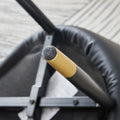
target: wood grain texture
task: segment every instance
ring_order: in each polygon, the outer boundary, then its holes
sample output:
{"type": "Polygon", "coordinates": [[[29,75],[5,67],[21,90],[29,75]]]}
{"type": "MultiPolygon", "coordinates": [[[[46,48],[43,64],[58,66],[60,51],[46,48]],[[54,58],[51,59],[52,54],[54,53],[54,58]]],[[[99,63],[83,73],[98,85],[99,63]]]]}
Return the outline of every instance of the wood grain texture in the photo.
{"type": "MultiPolygon", "coordinates": [[[[45,14],[55,25],[63,25],[61,24],[77,26],[85,28],[101,35],[116,42],[116,43],[120,44],[120,0],[63,0],[60,1],[56,0],[33,0],[33,1],[45,14]]],[[[0,0],[0,61],[4,60],[5,59],[7,55],[9,55],[12,50],[26,38],[32,34],[40,29],[40,27],[26,12],[19,4],[14,0],[0,0]]]]}
{"type": "MultiPolygon", "coordinates": [[[[4,60],[5,59],[7,55],[9,55],[12,50],[26,38],[32,34],[40,29],[40,27],[26,12],[15,0],[0,0],[0,61],[4,60]]],[[[64,23],[64,21],[65,21],[71,18],[77,11],[82,10],[82,8],[86,6],[91,0],[60,0],[62,1],[54,0],[33,0],[33,1],[47,16],[55,25],[60,25],[64,23]]]]}
{"type": "Polygon", "coordinates": [[[71,20],[66,22],[67,25],[73,24],[71,25],[82,27],[92,31],[101,35],[119,44],[120,44],[120,0],[92,0],[91,3],[85,6],[82,11],[80,11],[76,14],[74,16],[71,20]]]}

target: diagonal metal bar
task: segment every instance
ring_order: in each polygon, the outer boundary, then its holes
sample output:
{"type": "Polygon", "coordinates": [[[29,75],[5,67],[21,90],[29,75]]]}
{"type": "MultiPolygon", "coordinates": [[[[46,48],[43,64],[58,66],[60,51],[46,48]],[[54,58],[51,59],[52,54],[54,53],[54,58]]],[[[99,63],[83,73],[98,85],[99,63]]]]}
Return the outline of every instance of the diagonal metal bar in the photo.
{"type": "Polygon", "coordinates": [[[54,25],[42,12],[31,0],[15,0],[28,12],[37,23],[41,26],[42,26],[43,29],[49,34],[51,34],[56,31],[56,27],[54,25]]]}

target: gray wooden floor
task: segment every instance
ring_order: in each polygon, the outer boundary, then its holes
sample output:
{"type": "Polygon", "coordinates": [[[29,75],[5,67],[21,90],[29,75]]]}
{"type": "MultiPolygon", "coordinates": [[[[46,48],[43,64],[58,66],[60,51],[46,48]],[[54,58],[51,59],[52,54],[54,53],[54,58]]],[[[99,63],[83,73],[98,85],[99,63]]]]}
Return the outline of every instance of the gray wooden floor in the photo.
{"type": "MultiPolygon", "coordinates": [[[[105,37],[119,44],[120,44],[120,0],[33,0],[37,5],[48,17],[55,25],[63,25],[61,24],[68,25],[72,25],[82,27],[88,29],[105,37]]],[[[15,0],[0,0],[0,61],[2,61],[9,55],[12,50],[26,38],[32,34],[40,29],[40,27],[23,9],[19,6],[15,0]]]]}
{"type": "MultiPolygon", "coordinates": [[[[18,4],[15,0],[0,0],[0,61],[4,60],[9,53],[20,43],[26,38],[32,34],[40,29],[40,27],[18,4]]],[[[86,1],[80,0],[66,0],[62,1],[54,0],[33,0],[38,7],[46,14],[55,25],[60,25],[64,23],[64,21],[68,20],[72,16],[78,11],[80,10],[88,4],[88,3],[93,0],[84,0],[86,1]]]]}
{"type": "Polygon", "coordinates": [[[94,0],[87,4],[83,10],[78,12],[71,20],[67,22],[67,24],[71,24],[76,26],[80,26],[81,27],[86,28],[94,32],[98,33],[103,36],[118,43],[120,43],[120,0],[94,0]]]}
{"type": "MultiPolygon", "coordinates": [[[[38,7],[42,10],[55,25],[59,25],[63,24],[68,25],[72,25],[82,27],[88,29],[97,33],[118,43],[120,43],[120,0],[60,0],[62,1],[54,0],[33,0],[38,7]]],[[[32,34],[40,29],[40,27],[23,9],[19,6],[15,0],[0,0],[0,61],[4,60],[9,53],[19,44],[26,38],[32,34]]]]}

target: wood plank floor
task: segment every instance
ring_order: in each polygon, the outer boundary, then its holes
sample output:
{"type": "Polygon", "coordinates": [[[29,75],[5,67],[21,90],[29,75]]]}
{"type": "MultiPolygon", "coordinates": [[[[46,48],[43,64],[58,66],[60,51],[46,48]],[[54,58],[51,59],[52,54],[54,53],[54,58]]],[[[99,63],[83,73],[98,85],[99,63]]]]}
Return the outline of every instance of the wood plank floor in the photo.
{"type": "Polygon", "coordinates": [[[119,44],[120,44],[120,0],[93,0],[93,1],[86,5],[82,11],[80,11],[76,14],[74,16],[71,20],[67,21],[66,22],[67,25],[71,25],[82,27],[92,31],[101,35],[119,44]]]}
{"type": "MultiPolygon", "coordinates": [[[[62,1],[54,0],[33,0],[38,7],[42,10],[55,25],[61,25],[63,24],[68,25],[72,25],[82,27],[88,29],[114,41],[120,44],[120,0],[66,0],[62,1]]],[[[40,29],[40,27],[18,4],[15,0],[0,0],[0,61],[4,60],[9,53],[19,44],[26,38],[32,34],[40,29]]]]}
{"type": "MultiPolygon", "coordinates": [[[[0,61],[4,60],[5,59],[7,55],[9,55],[12,50],[20,43],[26,38],[32,34],[40,29],[40,27],[21,7],[15,0],[0,0],[0,61]]],[[[54,0],[33,0],[35,3],[48,17],[55,25],[60,25],[64,23],[64,21],[68,20],[72,16],[78,11],[80,10],[92,1],[93,0],[66,0],[62,1],[54,0]]]]}

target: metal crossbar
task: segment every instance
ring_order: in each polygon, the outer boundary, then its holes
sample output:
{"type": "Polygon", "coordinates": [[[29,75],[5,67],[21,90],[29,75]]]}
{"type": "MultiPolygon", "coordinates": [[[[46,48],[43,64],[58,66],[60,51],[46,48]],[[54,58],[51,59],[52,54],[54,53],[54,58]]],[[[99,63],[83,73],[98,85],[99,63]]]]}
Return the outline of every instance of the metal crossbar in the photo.
{"type": "MultiPolygon", "coordinates": [[[[101,107],[91,99],[88,97],[74,97],[60,98],[46,97],[42,97],[39,104],[39,107],[79,107],[83,108],[88,107],[96,108],[97,107],[101,107]]],[[[0,107],[27,107],[30,101],[30,97],[1,97],[0,100],[0,107]]]]}

